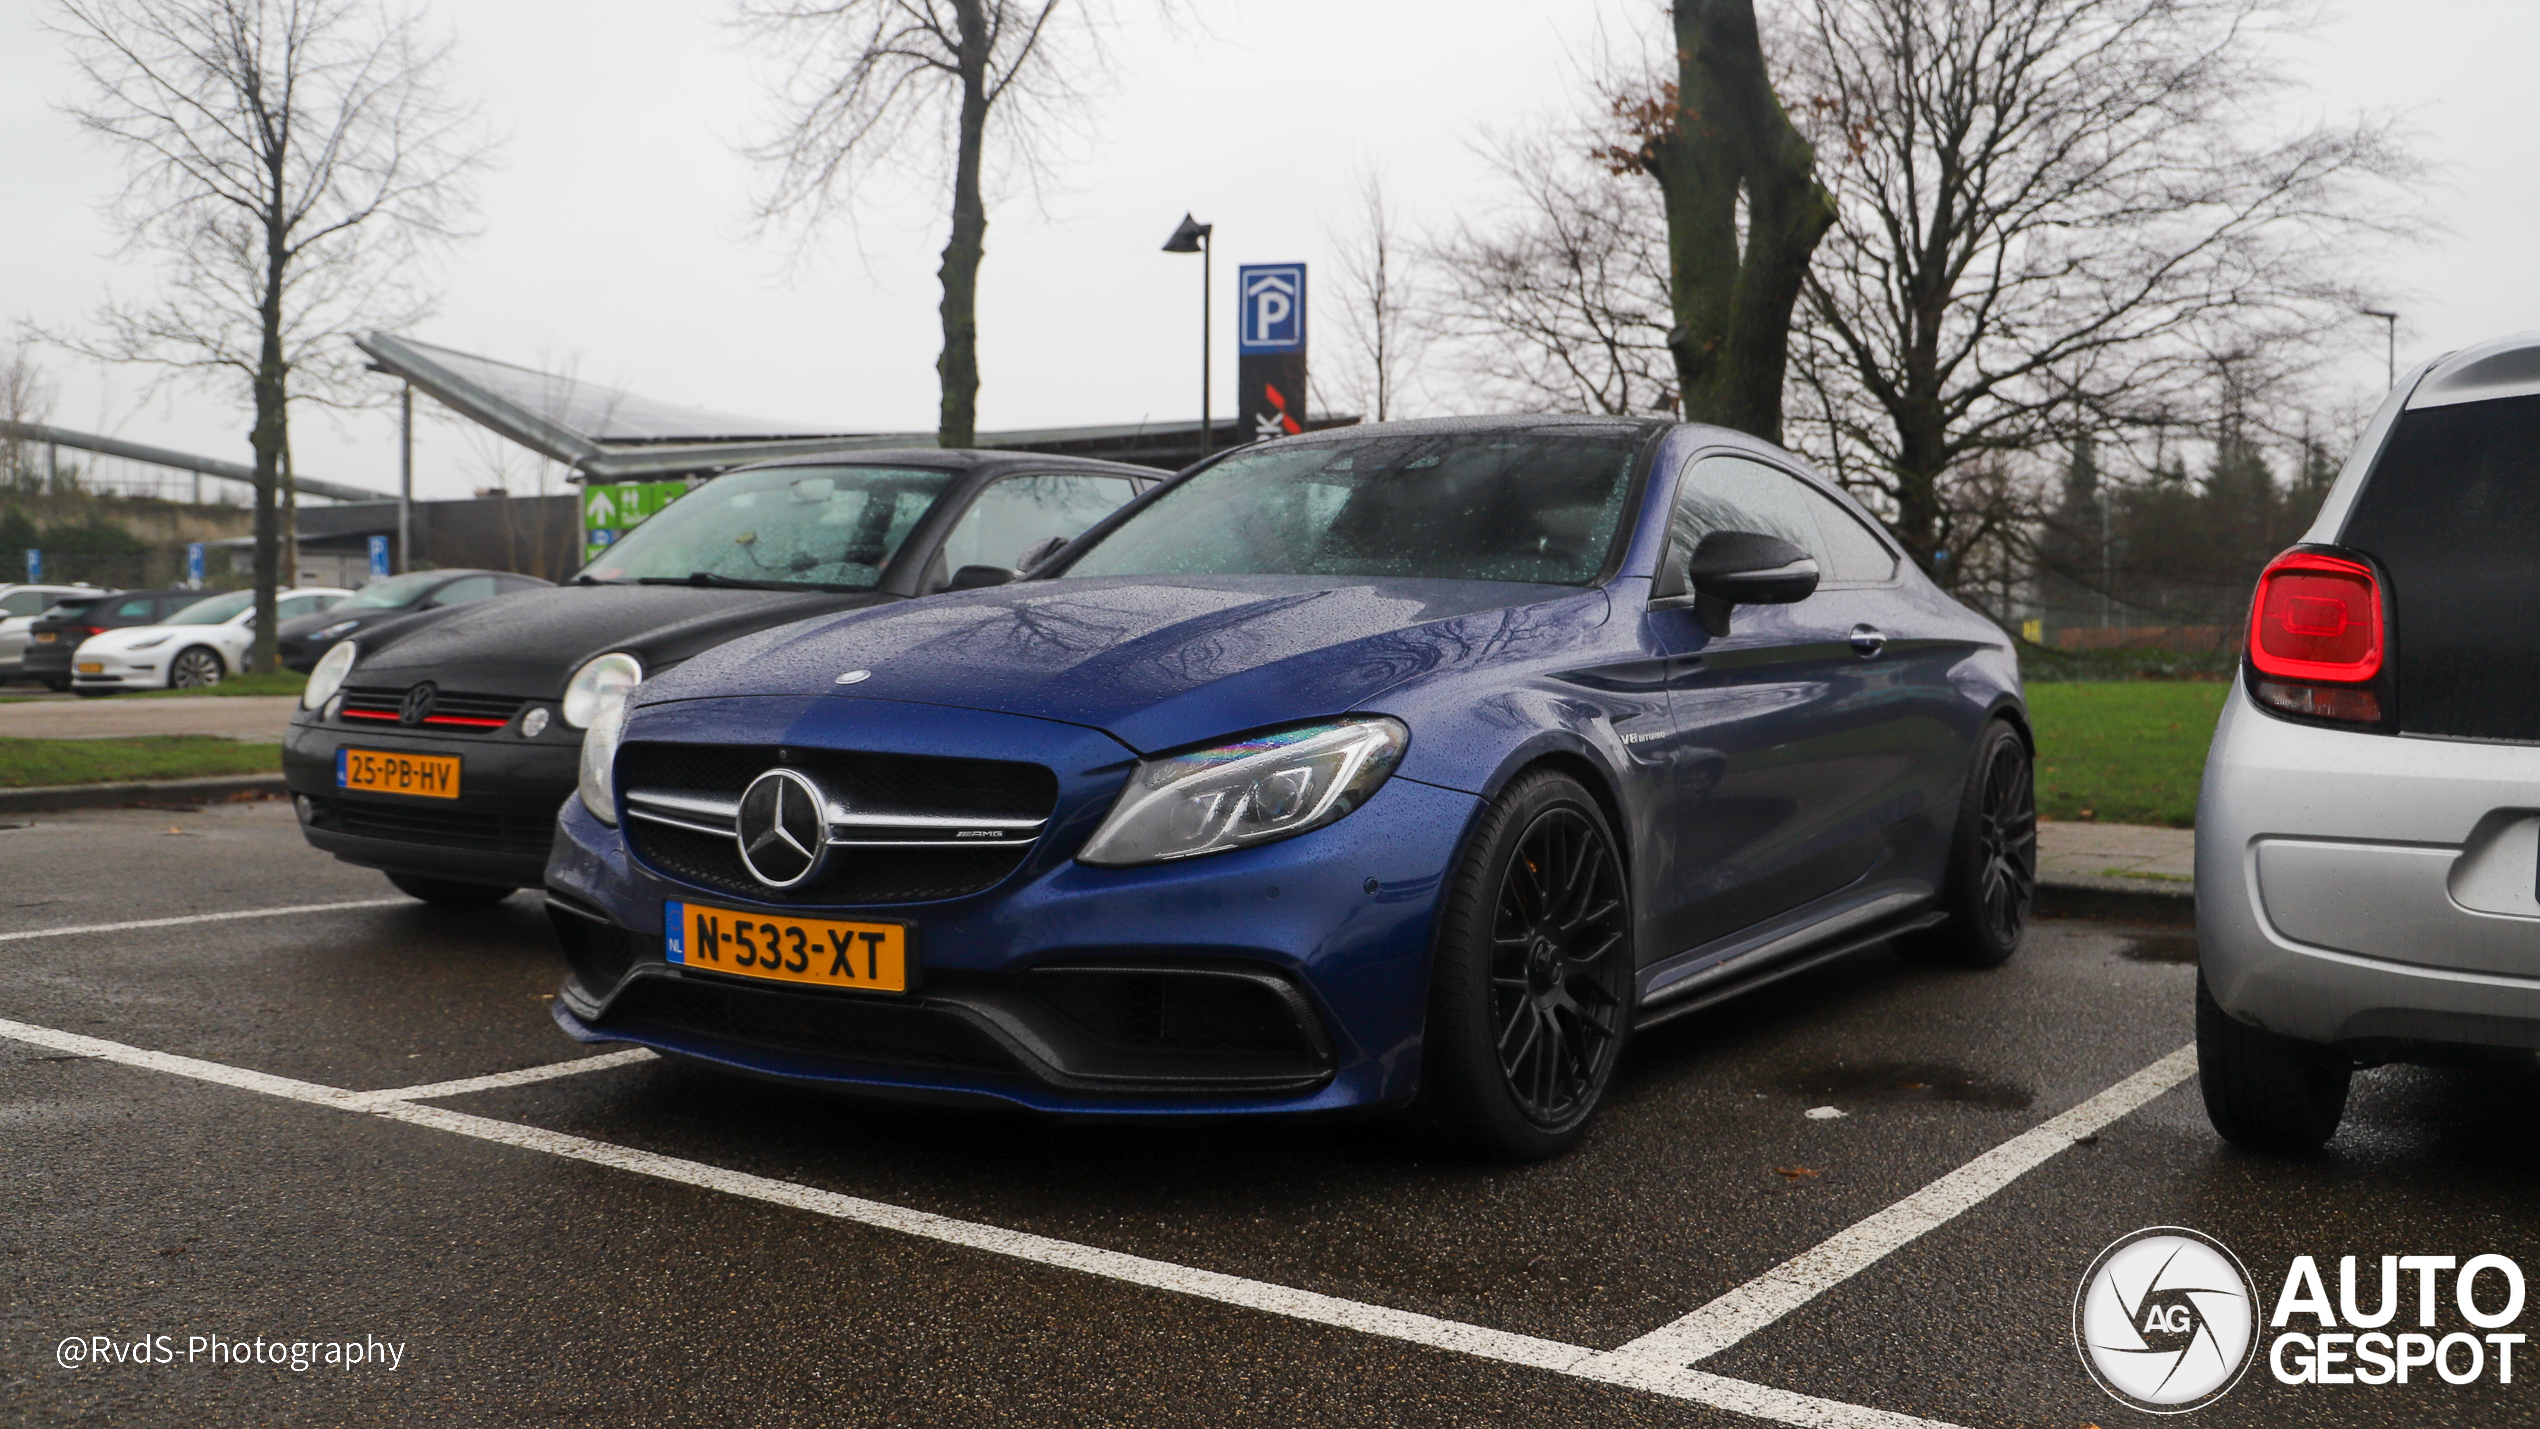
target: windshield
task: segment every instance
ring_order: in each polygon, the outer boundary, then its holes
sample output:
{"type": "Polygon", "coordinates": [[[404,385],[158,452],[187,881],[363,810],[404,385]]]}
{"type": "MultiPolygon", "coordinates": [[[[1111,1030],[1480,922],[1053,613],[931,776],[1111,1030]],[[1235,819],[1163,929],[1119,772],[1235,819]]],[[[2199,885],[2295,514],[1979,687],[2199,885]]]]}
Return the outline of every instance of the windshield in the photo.
{"type": "Polygon", "coordinates": [[[167,625],[211,625],[225,623],[252,606],[255,596],[252,590],[231,592],[198,601],[181,609],[160,623],[167,625]]]}
{"type": "Polygon", "coordinates": [[[447,572],[419,572],[369,582],[353,595],[339,603],[335,608],[341,610],[368,609],[405,609],[427,594],[438,582],[448,579],[447,572]]]}
{"type": "Polygon", "coordinates": [[[1287,447],[1229,458],[1168,490],[1069,564],[1067,576],[1272,574],[1406,577],[1570,584],[1593,582],[1614,540],[1641,437],[1628,431],[1505,430],[1387,435],[1287,447]]]}
{"type": "Polygon", "coordinates": [[[678,499],[611,546],[582,573],[598,581],[715,579],[757,585],[799,585],[809,588],[870,588],[913,528],[955,478],[951,471],[869,467],[782,467],[724,475],[678,499]]]}

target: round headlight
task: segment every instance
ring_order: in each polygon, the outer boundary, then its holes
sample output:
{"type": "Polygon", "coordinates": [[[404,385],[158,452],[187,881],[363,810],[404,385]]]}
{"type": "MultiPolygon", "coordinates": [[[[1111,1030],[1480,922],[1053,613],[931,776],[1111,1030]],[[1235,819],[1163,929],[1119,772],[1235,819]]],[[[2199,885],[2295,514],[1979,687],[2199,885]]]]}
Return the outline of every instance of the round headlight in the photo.
{"type": "Polygon", "coordinates": [[[614,827],[617,823],[613,787],[613,764],[627,716],[627,695],[622,690],[599,698],[599,706],[580,748],[577,792],[584,807],[603,823],[614,827]]]}
{"type": "Polygon", "coordinates": [[[576,728],[589,729],[608,699],[622,696],[641,682],[644,670],[634,655],[621,652],[611,652],[593,658],[578,669],[568,683],[562,700],[560,713],[567,724],[576,728]]]}
{"type": "Polygon", "coordinates": [[[314,667],[301,695],[301,707],[314,710],[322,707],[339,690],[358,657],[358,643],[348,641],[331,647],[314,667]]]}

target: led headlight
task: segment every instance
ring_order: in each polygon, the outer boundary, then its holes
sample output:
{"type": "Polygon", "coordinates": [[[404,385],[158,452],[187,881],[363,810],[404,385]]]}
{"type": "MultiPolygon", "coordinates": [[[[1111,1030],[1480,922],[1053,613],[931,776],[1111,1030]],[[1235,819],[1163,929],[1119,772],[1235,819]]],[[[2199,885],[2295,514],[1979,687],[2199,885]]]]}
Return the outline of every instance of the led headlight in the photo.
{"type": "Polygon", "coordinates": [[[1261,735],[1194,752],[1142,761],[1108,816],[1077,857],[1088,865],[1123,866],[1187,858],[1293,836],[1334,822],[1365,802],[1392,773],[1409,741],[1405,725],[1377,715],[1320,723],[1261,735]]]}
{"type": "Polygon", "coordinates": [[[359,628],[359,620],[346,620],[331,624],[313,632],[307,637],[311,642],[322,643],[331,642],[359,628]]]}
{"type": "Polygon", "coordinates": [[[560,713],[567,724],[576,728],[590,729],[606,698],[621,696],[641,682],[643,675],[642,665],[632,654],[612,652],[595,657],[581,666],[569,680],[562,700],[560,713]]]}
{"type": "Polygon", "coordinates": [[[580,749],[578,794],[585,808],[603,823],[614,827],[618,821],[614,806],[613,765],[628,713],[628,686],[598,696],[598,710],[591,718],[580,749]]]}
{"type": "Polygon", "coordinates": [[[303,709],[318,709],[337,693],[358,658],[358,643],[348,641],[330,648],[315,665],[300,696],[303,709]]]}
{"type": "Polygon", "coordinates": [[[124,648],[133,651],[148,650],[162,645],[172,638],[172,634],[165,634],[133,642],[124,648]]]}

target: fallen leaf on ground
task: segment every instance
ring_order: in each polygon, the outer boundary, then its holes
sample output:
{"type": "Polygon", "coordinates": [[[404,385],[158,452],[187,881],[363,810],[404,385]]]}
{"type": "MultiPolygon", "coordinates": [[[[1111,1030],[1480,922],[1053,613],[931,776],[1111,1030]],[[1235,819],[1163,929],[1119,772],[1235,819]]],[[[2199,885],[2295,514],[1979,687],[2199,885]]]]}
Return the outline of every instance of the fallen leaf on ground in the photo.
{"type": "Polygon", "coordinates": [[[1820,1173],[1813,1169],[1802,1167],[1774,1167],[1774,1171],[1788,1180],[1794,1182],[1818,1177],[1820,1173]]]}

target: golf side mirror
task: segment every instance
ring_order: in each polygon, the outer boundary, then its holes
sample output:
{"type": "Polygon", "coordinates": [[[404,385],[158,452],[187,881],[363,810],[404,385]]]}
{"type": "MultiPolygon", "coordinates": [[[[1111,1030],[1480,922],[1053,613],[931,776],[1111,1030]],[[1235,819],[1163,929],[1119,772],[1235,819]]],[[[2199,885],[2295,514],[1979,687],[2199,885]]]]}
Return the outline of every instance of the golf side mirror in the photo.
{"type": "Polygon", "coordinates": [[[1016,574],[1011,570],[990,565],[975,564],[964,566],[954,573],[945,589],[953,591],[976,589],[999,585],[1010,582],[1016,574]]]}
{"type": "Polygon", "coordinates": [[[1069,537],[1053,536],[1044,539],[1025,549],[1016,561],[1014,570],[1019,574],[1027,574],[1068,544],[1069,537]]]}
{"type": "Polygon", "coordinates": [[[1738,604],[1790,604],[1806,599],[1817,587],[1820,572],[1814,558],[1796,545],[1776,537],[1745,531],[1716,531],[1704,536],[1684,565],[1684,581],[1696,596],[1696,613],[1704,628],[1716,637],[1730,634],[1730,612],[1738,604]]]}

